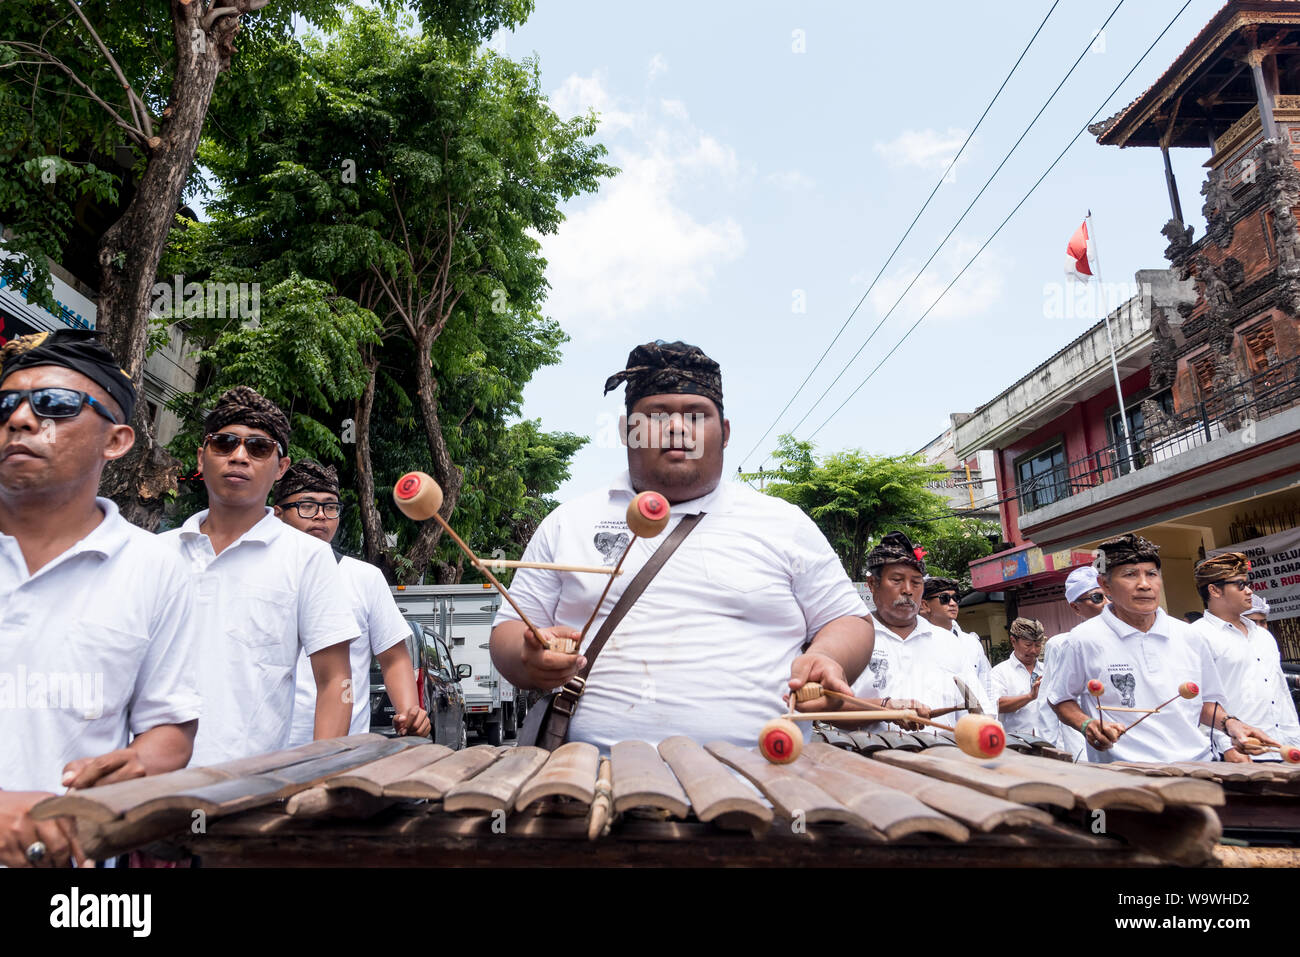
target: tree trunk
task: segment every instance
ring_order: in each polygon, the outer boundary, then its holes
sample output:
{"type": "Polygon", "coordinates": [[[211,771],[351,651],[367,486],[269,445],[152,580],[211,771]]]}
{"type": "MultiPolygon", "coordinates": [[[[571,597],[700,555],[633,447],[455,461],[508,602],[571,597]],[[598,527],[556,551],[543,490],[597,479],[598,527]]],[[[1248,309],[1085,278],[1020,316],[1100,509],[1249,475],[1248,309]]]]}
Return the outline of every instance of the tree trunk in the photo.
{"type": "MultiPolygon", "coordinates": [[[[159,262],[180,204],[218,74],[228,65],[232,40],[239,27],[238,16],[224,16],[208,31],[202,30],[200,5],[184,0],[171,0],[176,49],[176,71],[170,99],[170,116],[162,127],[132,199],[122,216],[104,233],[99,246],[100,283],[98,301],[98,326],[104,330],[106,343],[141,393],[146,355],[149,310],[159,262]]],[[[107,465],[101,485],[102,492],[117,501],[125,518],[151,531],[156,530],[168,492],[176,491],[178,462],[155,443],[153,430],[145,421],[145,402],[140,401],[132,421],[136,431],[136,445],[128,456],[107,465]]]]}
{"type": "Polygon", "coordinates": [[[391,581],[395,578],[390,552],[386,545],[381,514],[376,503],[370,443],[370,430],[379,361],[375,358],[368,361],[367,365],[370,375],[362,395],[355,404],[354,415],[356,434],[356,462],[359,504],[363,535],[363,550],[367,561],[382,568],[391,581]]]}

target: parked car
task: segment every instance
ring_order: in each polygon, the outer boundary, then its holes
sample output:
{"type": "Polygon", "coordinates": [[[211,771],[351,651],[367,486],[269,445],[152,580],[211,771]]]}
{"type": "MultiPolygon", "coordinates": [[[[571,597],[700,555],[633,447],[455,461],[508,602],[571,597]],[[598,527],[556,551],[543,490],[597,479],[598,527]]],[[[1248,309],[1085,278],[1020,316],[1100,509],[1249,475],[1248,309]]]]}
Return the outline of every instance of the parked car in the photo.
{"type": "MultiPolygon", "coordinates": [[[[466,704],[460,681],[473,673],[469,664],[456,665],[443,641],[419,622],[408,618],[407,623],[411,630],[405,644],[415,667],[419,705],[429,713],[432,741],[454,749],[464,748],[466,744],[466,704]]],[[[371,731],[391,736],[395,733],[392,726],[394,708],[389,698],[378,661],[374,660],[371,667],[370,682],[371,731]]]]}

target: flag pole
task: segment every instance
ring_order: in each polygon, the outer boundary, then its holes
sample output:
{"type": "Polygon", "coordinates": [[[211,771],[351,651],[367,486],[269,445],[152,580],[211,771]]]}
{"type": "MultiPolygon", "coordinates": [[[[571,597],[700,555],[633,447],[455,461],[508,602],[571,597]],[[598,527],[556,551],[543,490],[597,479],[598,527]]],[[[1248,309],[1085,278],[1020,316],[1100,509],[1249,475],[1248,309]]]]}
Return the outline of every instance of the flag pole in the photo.
{"type": "Polygon", "coordinates": [[[1111,362],[1120,414],[1120,423],[1130,468],[1136,468],[1137,463],[1134,457],[1131,439],[1123,397],[1114,341],[1110,325],[1108,304],[1105,299],[1100,267],[1099,245],[1096,241],[1091,212],[1089,209],[1086,219],[1088,226],[1088,237],[1093,249],[1096,266],[1096,279],[1102,295],[1102,310],[1110,351],[1111,362]]]}

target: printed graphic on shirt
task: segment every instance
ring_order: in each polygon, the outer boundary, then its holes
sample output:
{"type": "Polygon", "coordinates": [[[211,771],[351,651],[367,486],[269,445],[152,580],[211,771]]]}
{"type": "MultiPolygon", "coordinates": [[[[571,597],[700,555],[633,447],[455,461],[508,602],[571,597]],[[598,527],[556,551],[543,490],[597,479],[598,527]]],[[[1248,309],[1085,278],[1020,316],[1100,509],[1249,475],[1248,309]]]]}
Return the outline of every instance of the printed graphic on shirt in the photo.
{"type": "Polygon", "coordinates": [[[874,676],[873,687],[878,690],[884,687],[887,682],[888,668],[889,663],[888,658],[877,656],[873,656],[868,666],[874,676]]]}
{"type": "Polygon", "coordinates": [[[1121,695],[1121,707],[1134,707],[1135,703],[1136,678],[1130,665],[1112,665],[1108,668],[1111,686],[1121,695]]]}
{"type": "MultiPolygon", "coordinates": [[[[596,548],[601,554],[605,564],[613,565],[630,541],[630,534],[625,531],[598,531],[594,534],[594,543],[596,548]]],[[[613,523],[600,523],[604,525],[613,523]]],[[[602,526],[598,525],[598,529],[602,526]]]]}

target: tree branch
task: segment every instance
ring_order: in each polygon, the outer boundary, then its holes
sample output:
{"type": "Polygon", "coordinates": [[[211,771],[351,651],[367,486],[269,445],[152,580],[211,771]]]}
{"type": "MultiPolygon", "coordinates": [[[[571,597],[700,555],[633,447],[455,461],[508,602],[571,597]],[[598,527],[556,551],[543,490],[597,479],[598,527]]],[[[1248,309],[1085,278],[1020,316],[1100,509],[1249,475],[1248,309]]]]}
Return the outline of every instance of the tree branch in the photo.
{"type": "Polygon", "coordinates": [[[152,122],[148,111],[140,97],[135,92],[119,65],[75,0],[66,0],[81,21],[104,57],[126,93],[128,102],[138,122],[142,127],[146,140],[153,140],[152,122]]]}
{"type": "MultiPolygon", "coordinates": [[[[85,91],[93,101],[100,105],[112,118],[115,123],[125,131],[144,149],[148,150],[157,144],[138,127],[128,122],[108,103],[104,100],[69,67],[58,58],[35,45],[16,41],[7,41],[8,46],[38,56],[45,62],[62,70],[71,80],[85,91]]],[[[26,61],[17,61],[7,65],[14,66],[19,65],[26,61]]]]}

